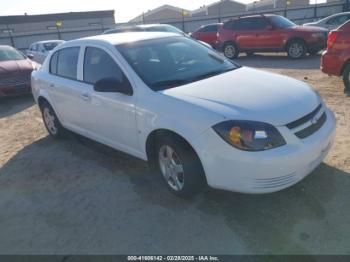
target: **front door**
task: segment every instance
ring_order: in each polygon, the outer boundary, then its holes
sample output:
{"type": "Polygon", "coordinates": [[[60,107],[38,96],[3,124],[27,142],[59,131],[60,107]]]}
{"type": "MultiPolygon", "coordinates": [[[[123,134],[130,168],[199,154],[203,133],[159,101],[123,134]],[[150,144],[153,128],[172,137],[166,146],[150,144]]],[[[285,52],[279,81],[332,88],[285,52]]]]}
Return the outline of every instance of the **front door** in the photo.
{"type": "Polygon", "coordinates": [[[86,126],[84,127],[90,134],[94,138],[99,141],[131,154],[136,154],[139,149],[138,136],[135,111],[135,95],[131,96],[114,92],[96,92],[93,87],[96,82],[102,79],[109,78],[116,78],[122,81],[128,81],[113,53],[107,49],[103,49],[98,47],[89,46],[85,48],[83,68],[82,84],[88,92],[86,92],[86,108],[82,114],[83,118],[91,120],[85,121],[86,126]]]}

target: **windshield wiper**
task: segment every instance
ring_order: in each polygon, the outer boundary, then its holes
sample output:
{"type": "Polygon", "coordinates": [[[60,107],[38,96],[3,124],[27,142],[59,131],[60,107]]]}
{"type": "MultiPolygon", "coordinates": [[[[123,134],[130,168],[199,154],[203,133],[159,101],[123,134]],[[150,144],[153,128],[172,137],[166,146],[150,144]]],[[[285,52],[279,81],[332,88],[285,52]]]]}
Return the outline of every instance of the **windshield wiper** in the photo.
{"type": "Polygon", "coordinates": [[[164,89],[165,89],[182,85],[189,83],[189,81],[188,80],[180,79],[171,79],[169,80],[165,80],[156,82],[152,84],[152,87],[156,88],[158,91],[164,89]]]}
{"type": "Polygon", "coordinates": [[[197,81],[208,78],[218,75],[237,69],[238,68],[231,68],[229,69],[223,70],[219,70],[211,72],[209,72],[205,74],[198,76],[192,79],[191,78],[191,82],[197,81]]]}

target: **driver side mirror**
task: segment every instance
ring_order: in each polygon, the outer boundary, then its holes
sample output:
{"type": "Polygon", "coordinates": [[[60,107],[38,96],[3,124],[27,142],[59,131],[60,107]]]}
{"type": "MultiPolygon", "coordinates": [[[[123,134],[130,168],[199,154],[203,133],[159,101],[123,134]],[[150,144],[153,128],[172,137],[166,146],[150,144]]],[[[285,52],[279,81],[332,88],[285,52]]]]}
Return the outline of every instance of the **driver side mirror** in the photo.
{"type": "Polygon", "coordinates": [[[34,55],[32,54],[28,54],[27,57],[31,60],[35,59],[34,58],[34,55]]]}
{"type": "Polygon", "coordinates": [[[130,83],[126,78],[127,77],[123,76],[122,80],[112,77],[104,78],[98,81],[94,84],[94,90],[97,92],[104,92],[119,93],[131,96],[133,95],[133,90],[130,83]]]}

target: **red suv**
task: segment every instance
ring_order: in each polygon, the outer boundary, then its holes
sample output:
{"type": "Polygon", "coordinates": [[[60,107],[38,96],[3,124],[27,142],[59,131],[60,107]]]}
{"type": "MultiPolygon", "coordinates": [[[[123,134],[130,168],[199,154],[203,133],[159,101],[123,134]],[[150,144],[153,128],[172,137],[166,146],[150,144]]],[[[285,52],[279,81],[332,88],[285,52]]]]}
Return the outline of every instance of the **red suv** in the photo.
{"type": "Polygon", "coordinates": [[[209,44],[214,48],[216,48],[218,43],[218,32],[220,28],[222,25],[222,23],[214,23],[216,24],[211,24],[203,26],[202,26],[194,32],[190,36],[200,41],[205,42],[209,44]]]}
{"type": "Polygon", "coordinates": [[[308,26],[299,26],[284,17],[276,15],[254,15],[234,19],[227,21],[219,31],[219,37],[220,49],[224,52],[225,56],[232,59],[237,57],[240,51],[250,54],[256,52],[275,52],[286,51],[289,57],[295,59],[303,57],[306,53],[315,54],[326,47],[327,29],[308,26]]]}
{"type": "Polygon", "coordinates": [[[342,76],[344,82],[345,88],[344,92],[350,94],[350,21],[341,26],[337,29],[330,32],[328,38],[327,50],[322,54],[321,70],[325,73],[331,75],[342,76]]]}

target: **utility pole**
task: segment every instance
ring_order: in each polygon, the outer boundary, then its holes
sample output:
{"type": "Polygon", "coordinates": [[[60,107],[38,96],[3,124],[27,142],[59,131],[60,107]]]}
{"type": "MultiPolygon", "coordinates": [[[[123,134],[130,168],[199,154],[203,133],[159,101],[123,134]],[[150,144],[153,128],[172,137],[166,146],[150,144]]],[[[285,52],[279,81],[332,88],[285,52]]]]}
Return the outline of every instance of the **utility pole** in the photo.
{"type": "Polygon", "coordinates": [[[142,19],[144,25],[145,23],[145,13],[143,11],[142,15],[142,19]]]}
{"type": "MultiPolygon", "coordinates": [[[[317,3],[318,5],[317,0],[315,0],[314,14],[314,18],[317,18],[317,3]]],[[[348,1],[349,0],[347,0],[347,1],[348,1]]]]}
{"type": "Polygon", "coordinates": [[[8,32],[12,47],[15,47],[14,39],[13,38],[11,29],[10,29],[8,24],[6,25],[7,31],[8,32]]]}
{"type": "Polygon", "coordinates": [[[221,9],[222,1],[224,0],[220,0],[218,10],[218,22],[221,23],[221,9]]]}

